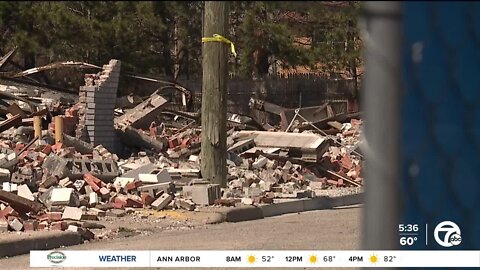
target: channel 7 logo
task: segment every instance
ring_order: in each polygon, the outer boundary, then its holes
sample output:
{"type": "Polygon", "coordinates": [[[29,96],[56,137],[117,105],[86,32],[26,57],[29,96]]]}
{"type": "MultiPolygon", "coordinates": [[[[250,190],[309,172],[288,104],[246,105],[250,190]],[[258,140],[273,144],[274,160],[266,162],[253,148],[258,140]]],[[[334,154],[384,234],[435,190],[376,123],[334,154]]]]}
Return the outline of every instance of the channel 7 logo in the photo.
{"type": "Polygon", "coordinates": [[[451,221],[443,221],[436,226],[434,232],[434,237],[437,243],[442,246],[445,247],[450,247],[459,245],[462,241],[460,228],[459,228],[457,224],[451,221]]]}

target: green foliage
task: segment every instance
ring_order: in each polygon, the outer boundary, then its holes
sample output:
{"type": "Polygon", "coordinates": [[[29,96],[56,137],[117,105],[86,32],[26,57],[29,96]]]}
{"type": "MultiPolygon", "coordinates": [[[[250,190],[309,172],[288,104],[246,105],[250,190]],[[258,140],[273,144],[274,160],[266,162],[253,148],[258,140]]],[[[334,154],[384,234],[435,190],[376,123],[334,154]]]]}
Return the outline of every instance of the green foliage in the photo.
{"type": "MultiPolygon", "coordinates": [[[[102,65],[112,58],[120,59],[125,70],[133,73],[157,76],[163,74],[175,77],[182,75],[201,76],[201,42],[203,1],[165,1],[115,2],[69,1],[67,2],[0,2],[0,49],[4,53],[14,46],[19,47],[16,59],[20,64],[33,60],[43,59],[42,63],[67,60],[87,62],[98,65],[102,65]]],[[[230,39],[235,43],[238,54],[237,59],[231,58],[231,72],[248,76],[266,74],[275,63],[285,67],[306,66],[332,73],[343,71],[352,73],[353,68],[361,65],[359,52],[360,44],[356,27],[358,14],[358,2],[301,2],[237,1],[230,4],[230,39]]]]}

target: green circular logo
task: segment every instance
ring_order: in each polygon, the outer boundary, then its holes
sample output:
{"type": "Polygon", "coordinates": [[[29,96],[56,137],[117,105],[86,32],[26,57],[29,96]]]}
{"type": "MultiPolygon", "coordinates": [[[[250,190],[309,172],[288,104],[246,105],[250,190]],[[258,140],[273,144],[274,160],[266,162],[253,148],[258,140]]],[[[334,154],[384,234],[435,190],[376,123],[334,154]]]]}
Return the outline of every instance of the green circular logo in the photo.
{"type": "Polygon", "coordinates": [[[66,255],[63,253],[59,251],[53,251],[47,255],[47,259],[52,263],[58,264],[61,263],[66,260],[66,255]]]}

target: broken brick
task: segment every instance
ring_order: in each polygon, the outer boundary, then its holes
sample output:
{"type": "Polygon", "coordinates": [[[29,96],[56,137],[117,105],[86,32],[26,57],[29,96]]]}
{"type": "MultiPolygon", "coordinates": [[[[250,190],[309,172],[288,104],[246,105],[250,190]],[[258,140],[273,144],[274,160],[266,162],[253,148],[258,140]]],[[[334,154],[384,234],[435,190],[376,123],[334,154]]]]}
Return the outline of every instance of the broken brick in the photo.
{"type": "Polygon", "coordinates": [[[50,230],[63,231],[65,231],[67,228],[67,222],[63,221],[58,221],[56,222],[52,222],[50,225],[50,230]]]}
{"type": "Polygon", "coordinates": [[[45,221],[49,222],[60,221],[62,218],[62,212],[48,212],[39,217],[37,218],[41,221],[45,221]]]}
{"type": "Polygon", "coordinates": [[[48,222],[46,221],[43,221],[39,222],[39,223],[37,227],[38,230],[46,230],[48,227],[48,222]]]}
{"type": "Polygon", "coordinates": [[[24,231],[34,231],[38,230],[38,228],[39,222],[36,220],[32,220],[34,221],[26,221],[23,223],[24,229],[24,231]]]}
{"type": "Polygon", "coordinates": [[[4,210],[0,211],[0,218],[8,218],[9,216],[13,216],[17,217],[19,216],[18,212],[14,211],[16,210],[11,207],[12,206],[7,206],[4,210]]]}
{"type": "Polygon", "coordinates": [[[0,217],[0,232],[6,232],[8,231],[8,227],[9,227],[7,219],[6,219],[2,217],[0,217]]]}
{"type": "Polygon", "coordinates": [[[100,188],[97,183],[101,182],[102,181],[92,175],[88,173],[86,174],[84,174],[84,179],[87,183],[92,189],[94,192],[98,192],[100,189],[100,188]]]}
{"type": "Polygon", "coordinates": [[[136,190],[138,188],[142,185],[142,182],[140,181],[132,181],[134,182],[130,182],[126,184],[124,188],[127,192],[136,190]]]}
{"type": "Polygon", "coordinates": [[[41,151],[43,154],[48,155],[52,152],[52,146],[48,144],[46,145],[45,145],[41,151]]]}
{"type": "Polygon", "coordinates": [[[141,196],[143,205],[148,206],[152,204],[155,200],[155,198],[151,196],[147,193],[142,193],[141,196]]]}

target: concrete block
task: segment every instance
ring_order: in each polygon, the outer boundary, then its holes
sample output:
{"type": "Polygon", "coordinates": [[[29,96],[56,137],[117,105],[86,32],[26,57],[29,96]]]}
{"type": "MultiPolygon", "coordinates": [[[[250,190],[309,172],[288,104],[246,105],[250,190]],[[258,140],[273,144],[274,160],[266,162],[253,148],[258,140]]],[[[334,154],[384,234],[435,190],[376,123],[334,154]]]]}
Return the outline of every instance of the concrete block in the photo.
{"type": "Polygon", "coordinates": [[[197,163],[199,160],[199,156],[197,155],[190,155],[189,160],[189,161],[197,163]]]}
{"type": "Polygon", "coordinates": [[[10,181],[10,179],[11,175],[9,170],[8,169],[0,168],[0,182],[6,182],[10,181]]]}
{"type": "Polygon", "coordinates": [[[18,185],[14,183],[4,182],[2,184],[2,190],[9,192],[16,193],[18,190],[18,185]]]}
{"type": "Polygon", "coordinates": [[[22,185],[18,186],[18,191],[17,195],[21,196],[22,197],[31,201],[34,201],[34,197],[32,192],[30,190],[28,186],[24,184],[25,185],[22,185]]]}
{"type": "Polygon", "coordinates": [[[69,220],[80,220],[82,216],[83,211],[79,208],[75,207],[66,207],[62,215],[62,219],[64,220],[68,219],[69,220]]]}
{"type": "Polygon", "coordinates": [[[89,196],[89,205],[92,207],[99,203],[99,201],[98,194],[96,193],[90,193],[89,196]]]}
{"type": "Polygon", "coordinates": [[[52,190],[52,193],[50,199],[52,207],[53,206],[73,206],[78,207],[80,203],[78,197],[74,192],[73,188],[56,188],[52,190]]]}
{"type": "Polygon", "coordinates": [[[254,202],[252,198],[242,198],[241,201],[242,204],[250,205],[254,204],[252,203],[254,202]]]}
{"type": "Polygon", "coordinates": [[[69,225],[67,229],[67,231],[75,232],[79,232],[79,227],[74,225],[69,225]]]}
{"type": "Polygon", "coordinates": [[[86,127],[87,131],[100,131],[111,132],[111,136],[112,138],[116,136],[116,134],[114,130],[113,126],[91,126],[87,125],[86,127]]]}
{"type": "Polygon", "coordinates": [[[267,164],[268,160],[266,157],[260,156],[252,165],[252,167],[256,169],[260,169],[264,167],[267,164]]]}
{"type": "Polygon", "coordinates": [[[162,183],[171,182],[172,180],[171,176],[170,175],[166,169],[163,169],[159,171],[154,171],[150,174],[139,174],[138,177],[139,180],[144,183],[153,183],[151,184],[158,183],[162,183]]]}
{"type": "Polygon", "coordinates": [[[172,183],[158,183],[160,184],[145,185],[138,187],[138,189],[137,190],[141,192],[147,192],[153,197],[160,192],[165,193],[169,193],[167,192],[172,191],[172,193],[175,189],[175,185],[172,183]]]}
{"type": "Polygon", "coordinates": [[[173,198],[170,194],[164,193],[159,198],[154,201],[151,205],[153,209],[158,211],[163,209],[164,208],[171,202],[173,198]]]}
{"type": "Polygon", "coordinates": [[[9,219],[8,223],[10,227],[11,228],[15,231],[21,231],[23,228],[23,224],[18,218],[14,217],[9,217],[9,219]]]}
{"type": "Polygon", "coordinates": [[[85,194],[89,196],[90,193],[94,192],[91,186],[85,186],[85,194]]]}
{"type": "Polygon", "coordinates": [[[178,198],[178,199],[175,200],[175,205],[179,208],[181,208],[189,211],[193,211],[195,208],[195,203],[191,202],[193,201],[178,198]]]}
{"type": "Polygon", "coordinates": [[[135,181],[135,178],[131,177],[117,177],[113,183],[113,185],[117,186],[118,187],[125,188],[125,187],[127,184],[132,182],[135,181]]]}
{"type": "Polygon", "coordinates": [[[209,184],[207,185],[200,185],[184,186],[182,191],[185,198],[190,198],[195,204],[204,205],[211,205],[215,203],[213,202],[221,197],[221,192],[219,184],[209,184]]]}
{"type": "Polygon", "coordinates": [[[106,213],[106,211],[99,209],[95,208],[91,208],[90,210],[89,208],[89,212],[96,213],[97,217],[105,217],[106,213]]]}

